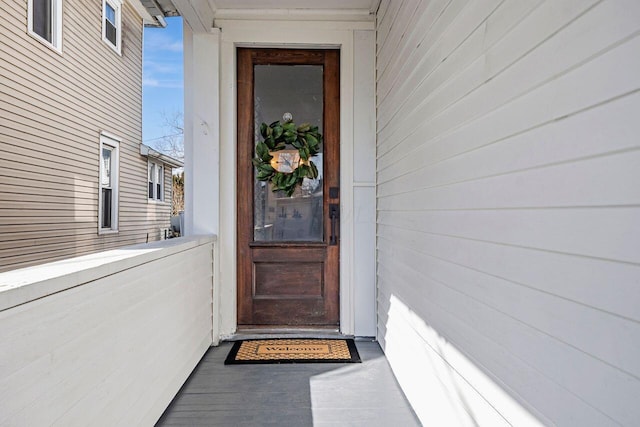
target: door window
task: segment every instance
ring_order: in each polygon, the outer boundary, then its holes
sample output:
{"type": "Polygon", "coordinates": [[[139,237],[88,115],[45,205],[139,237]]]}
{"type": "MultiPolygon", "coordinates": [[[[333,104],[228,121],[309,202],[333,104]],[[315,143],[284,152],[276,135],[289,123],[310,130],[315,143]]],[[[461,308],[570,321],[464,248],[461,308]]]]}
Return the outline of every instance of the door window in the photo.
{"type": "MultiPolygon", "coordinates": [[[[261,142],[260,127],[261,123],[269,124],[275,121],[293,120],[298,126],[307,123],[318,127],[322,134],[323,114],[323,65],[254,65],[254,134],[255,143],[261,142]]],[[[290,198],[282,191],[274,191],[271,183],[254,179],[254,242],[293,241],[322,242],[323,237],[323,155],[321,144],[320,152],[311,159],[318,169],[318,177],[314,179],[306,178],[290,198]]],[[[281,172],[293,172],[298,163],[294,158],[297,152],[293,146],[272,154],[283,164],[281,172]]]]}

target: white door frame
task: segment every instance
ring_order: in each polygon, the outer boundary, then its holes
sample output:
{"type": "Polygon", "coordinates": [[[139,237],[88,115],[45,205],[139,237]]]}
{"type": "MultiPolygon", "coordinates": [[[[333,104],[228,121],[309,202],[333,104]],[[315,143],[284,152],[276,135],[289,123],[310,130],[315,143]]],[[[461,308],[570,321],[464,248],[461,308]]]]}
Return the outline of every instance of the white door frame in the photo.
{"type": "MultiPolygon", "coordinates": [[[[187,196],[187,211],[190,207],[195,211],[187,216],[187,232],[194,233],[211,230],[219,236],[216,255],[219,268],[214,279],[214,340],[232,335],[237,330],[236,195],[237,191],[236,174],[237,165],[236,152],[236,47],[338,48],[341,52],[340,72],[341,110],[340,139],[341,173],[341,214],[340,231],[341,243],[340,266],[340,332],[349,335],[356,334],[356,300],[361,293],[356,289],[354,239],[356,233],[355,212],[361,211],[354,201],[354,188],[361,187],[371,191],[373,200],[366,209],[375,213],[375,177],[354,181],[354,165],[359,162],[354,157],[354,131],[373,143],[371,164],[365,167],[375,171],[375,107],[372,96],[363,103],[370,103],[373,119],[361,116],[364,126],[354,122],[354,65],[357,59],[354,50],[354,33],[366,34],[372,48],[358,54],[367,56],[365,63],[370,64],[373,81],[374,35],[374,22],[278,21],[218,20],[212,36],[208,34],[198,43],[199,34],[191,34],[185,30],[185,77],[191,75],[195,79],[185,89],[185,103],[195,104],[194,111],[185,106],[185,121],[192,123],[189,132],[185,129],[185,140],[193,133],[195,147],[185,149],[187,157],[191,156],[191,162],[198,163],[198,151],[211,152],[219,166],[215,177],[207,177],[212,173],[205,170],[194,171],[192,182],[194,198],[187,196]],[[219,103],[207,108],[219,111],[219,131],[210,129],[209,121],[202,118],[197,110],[198,100],[207,96],[198,93],[199,79],[213,77],[203,69],[198,69],[201,57],[205,55],[204,64],[213,56],[219,59],[219,68],[209,70],[214,76],[219,75],[219,103]],[[203,194],[207,187],[218,196],[215,208],[198,211],[198,194],[203,194]],[[209,227],[204,223],[215,220],[219,222],[209,227]],[[219,150],[209,147],[219,141],[219,150]],[[209,54],[207,43],[215,43],[209,54]],[[187,37],[193,38],[190,49],[187,37]],[[369,127],[365,133],[356,130],[369,127]],[[205,133],[199,126],[207,128],[205,133]]],[[[358,267],[359,277],[365,269],[371,277],[360,277],[367,289],[363,312],[371,311],[375,320],[375,251],[365,268],[358,267]]],[[[369,246],[375,245],[375,227],[372,234],[369,246]]],[[[370,329],[373,333],[359,333],[359,335],[375,335],[375,323],[370,329]]],[[[203,99],[199,104],[207,104],[211,100],[203,99]]],[[[373,82],[367,91],[373,92],[373,82]]]]}

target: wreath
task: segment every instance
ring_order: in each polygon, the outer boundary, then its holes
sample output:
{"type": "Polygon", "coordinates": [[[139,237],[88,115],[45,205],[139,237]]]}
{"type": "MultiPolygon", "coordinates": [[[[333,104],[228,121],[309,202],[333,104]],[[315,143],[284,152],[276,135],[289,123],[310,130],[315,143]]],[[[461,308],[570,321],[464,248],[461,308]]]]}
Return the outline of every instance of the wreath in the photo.
{"type": "Polygon", "coordinates": [[[292,120],[287,120],[282,123],[278,120],[270,124],[262,123],[260,127],[260,133],[264,141],[258,142],[255,149],[256,156],[252,161],[257,170],[256,178],[260,181],[270,181],[272,185],[272,192],[284,191],[287,196],[291,196],[298,185],[302,184],[304,178],[314,179],[318,177],[318,169],[311,159],[315,155],[319,153],[322,136],[318,131],[318,127],[305,123],[297,127],[292,120]],[[298,151],[292,150],[287,150],[287,147],[294,147],[298,151]],[[283,150],[287,152],[277,153],[283,150]]]}

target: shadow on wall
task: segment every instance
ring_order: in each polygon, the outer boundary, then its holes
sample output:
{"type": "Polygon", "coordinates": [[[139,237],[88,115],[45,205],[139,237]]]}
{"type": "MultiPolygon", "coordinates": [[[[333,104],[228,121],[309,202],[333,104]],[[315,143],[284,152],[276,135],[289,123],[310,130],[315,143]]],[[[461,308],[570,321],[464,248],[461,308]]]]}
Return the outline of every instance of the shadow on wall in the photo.
{"type": "Polygon", "coordinates": [[[390,295],[388,302],[387,318],[381,341],[390,364],[402,388],[418,417],[424,425],[479,425],[483,426],[518,425],[543,425],[499,384],[485,373],[483,369],[475,364],[442,335],[395,295],[390,295]]]}

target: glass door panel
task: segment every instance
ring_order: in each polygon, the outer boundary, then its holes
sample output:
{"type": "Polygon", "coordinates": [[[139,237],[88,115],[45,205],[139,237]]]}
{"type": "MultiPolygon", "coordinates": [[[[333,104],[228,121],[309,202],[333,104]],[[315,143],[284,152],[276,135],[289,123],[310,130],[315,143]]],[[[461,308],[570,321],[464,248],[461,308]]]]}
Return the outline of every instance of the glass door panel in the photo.
{"type": "MultiPolygon", "coordinates": [[[[290,117],[297,126],[306,123],[317,126],[323,134],[323,65],[254,65],[254,145],[261,141],[260,128],[261,123],[284,122],[284,117],[290,117]]],[[[254,173],[254,242],[320,242],[324,241],[323,230],[323,148],[321,144],[320,152],[311,159],[318,169],[318,177],[314,179],[305,178],[301,186],[289,197],[282,191],[273,192],[271,183],[257,180],[254,173]]],[[[298,151],[292,146],[287,146],[279,155],[294,158],[298,151]]],[[[290,170],[278,169],[283,173],[290,170]]]]}

